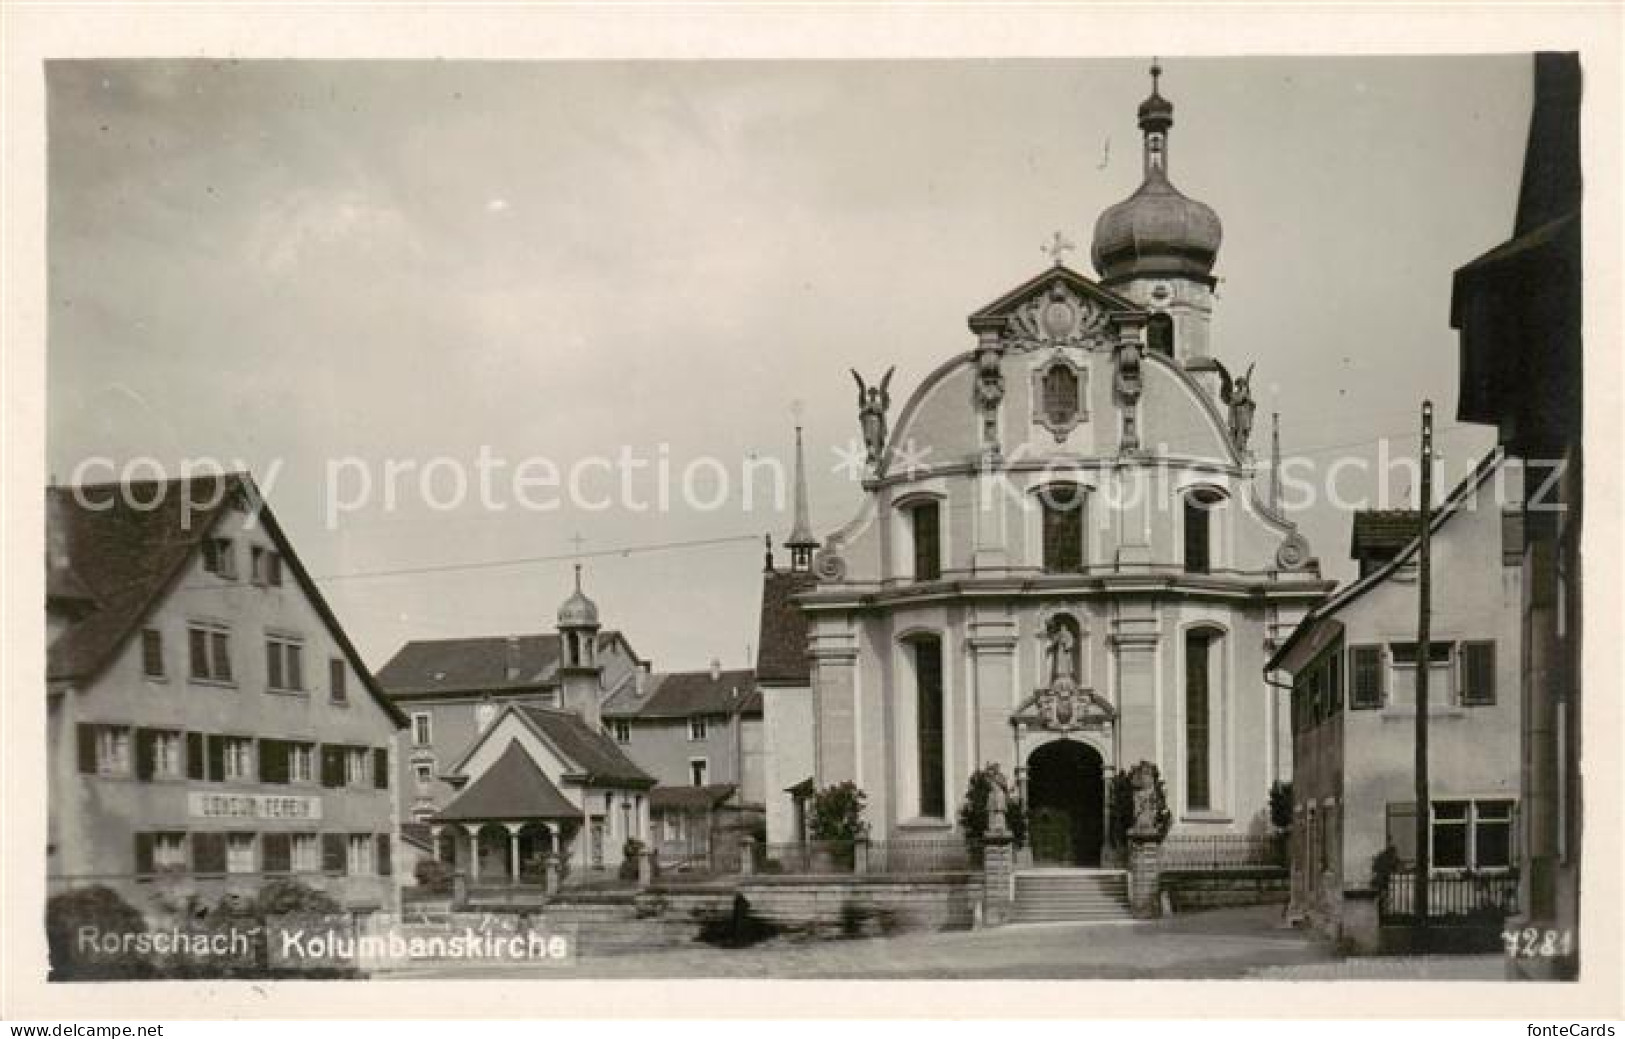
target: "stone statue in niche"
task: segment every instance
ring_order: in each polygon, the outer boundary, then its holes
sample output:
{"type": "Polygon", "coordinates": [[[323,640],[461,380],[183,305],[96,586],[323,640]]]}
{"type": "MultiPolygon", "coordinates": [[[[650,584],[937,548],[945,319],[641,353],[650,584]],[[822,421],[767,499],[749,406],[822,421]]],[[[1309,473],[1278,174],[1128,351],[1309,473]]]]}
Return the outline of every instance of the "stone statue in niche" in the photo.
{"type": "Polygon", "coordinates": [[[1238,450],[1245,451],[1251,434],[1256,406],[1251,392],[1250,381],[1255,365],[1251,363],[1245,374],[1238,379],[1233,379],[1223,365],[1219,363],[1218,368],[1221,379],[1221,396],[1229,410],[1228,421],[1230,438],[1238,450]]]}
{"type": "Polygon", "coordinates": [[[998,440],[997,431],[998,409],[1004,397],[1004,385],[999,351],[991,347],[983,347],[977,353],[977,369],[976,400],[982,416],[983,444],[985,450],[994,455],[998,454],[998,440]]]}
{"type": "Polygon", "coordinates": [[[877,387],[867,386],[862,377],[855,369],[850,370],[859,388],[858,402],[860,429],[866,446],[868,463],[873,468],[878,468],[883,457],[887,435],[887,412],[890,406],[889,383],[895,371],[894,365],[885,374],[877,387]]]}
{"type": "Polygon", "coordinates": [[[1076,638],[1067,624],[1056,622],[1051,627],[1049,634],[1049,652],[1051,659],[1050,685],[1052,689],[1075,684],[1076,678],[1075,652],[1077,644],[1076,638]]]}

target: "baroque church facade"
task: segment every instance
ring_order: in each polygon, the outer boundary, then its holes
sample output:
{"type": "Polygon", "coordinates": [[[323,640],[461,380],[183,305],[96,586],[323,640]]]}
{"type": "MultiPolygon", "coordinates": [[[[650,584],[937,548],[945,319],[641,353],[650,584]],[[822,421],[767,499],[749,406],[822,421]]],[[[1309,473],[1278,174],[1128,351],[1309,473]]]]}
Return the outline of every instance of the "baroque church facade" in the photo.
{"type": "MultiPolygon", "coordinates": [[[[972,343],[924,378],[891,420],[889,374],[875,386],[859,379],[859,418],[868,452],[861,505],[852,520],[810,548],[802,521],[791,537],[792,575],[769,575],[800,612],[806,676],[768,695],[769,757],[808,762],[812,781],[781,800],[849,779],[867,794],[866,817],[875,840],[950,835],[971,773],[996,762],[1028,808],[1036,861],[1090,867],[1113,861],[1106,822],[1111,777],[1145,760],[1159,766],[1177,833],[1259,833],[1267,830],[1270,783],[1290,778],[1290,731],[1282,692],[1264,683],[1261,669],[1273,649],[1330,589],[1301,534],[1273,503],[1275,477],[1250,448],[1253,406],[1247,376],[1231,377],[1209,336],[1221,226],[1213,209],[1176,191],[1168,174],[1173,106],[1157,92],[1155,67],[1152,92],[1137,113],[1143,140],[1143,182],[1133,195],[1100,215],[1091,248],[1098,280],[1065,266],[1057,235],[1053,265],[969,316],[972,343]],[[775,725],[774,710],[811,718],[811,725],[775,725]]],[[[770,824],[801,813],[769,805],[770,824]]],[[[781,824],[769,840],[797,839],[781,824]]]]}

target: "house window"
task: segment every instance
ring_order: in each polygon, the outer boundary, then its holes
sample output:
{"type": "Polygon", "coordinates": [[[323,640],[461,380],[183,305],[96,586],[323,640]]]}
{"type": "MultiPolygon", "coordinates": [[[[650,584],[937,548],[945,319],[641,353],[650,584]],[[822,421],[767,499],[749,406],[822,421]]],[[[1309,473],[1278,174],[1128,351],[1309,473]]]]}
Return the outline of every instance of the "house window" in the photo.
{"type": "Polygon", "coordinates": [[[333,702],[342,704],[347,702],[347,668],[343,658],[330,658],[329,667],[330,697],[333,702]]]}
{"type": "Polygon", "coordinates": [[[183,736],[181,732],[143,729],[136,731],[136,771],[139,779],[165,779],[180,778],[183,770],[183,736]]]}
{"type": "Polygon", "coordinates": [[[1349,651],[1349,665],[1350,687],[1349,699],[1351,710],[1382,708],[1384,696],[1383,687],[1384,670],[1382,664],[1382,648],[1376,645],[1352,646],[1349,651]]]}
{"type": "Polygon", "coordinates": [[[413,713],[412,720],[412,727],[414,746],[429,746],[432,742],[431,716],[428,712],[413,713]]]}
{"type": "Polygon", "coordinates": [[[1053,485],[1040,490],[1039,496],[1042,512],[1042,549],[1044,571],[1054,573],[1074,573],[1082,570],[1084,526],[1083,493],[1076,485],[1053,485]]]}
{"type": "Polygon", "coordinates": [[[369,756],[366,748],[345,748],[345,781],[348,786],[363,786],[368,785],[370,779],[369,756]]]}
{"type": "Polygon", "coordinates": [[[250,833],[232,833],[227,836],[227,872],[234,874],[254,873],[256,869],[255,846],[255,836],[250,833]]]}
{"type": "Polygon", "coordinates": [[[942,818],[946,812],[946,793],[944,773],[944,714],[941,640],[932,635],[912,640],[916,682],[916,738],[918,754],[919,812],[921,817],[942,818]]]}
{"type": "Polygon", "coordinates": [[[147,678],[163,678],[165,674],[162,634],[159,630],[149,628],[142,631],[142,650],[143,672],[147,678]]]}
{"type": "Polygon", "coordinates": [[[1212,565],[1212,511],[1225,500],[1222,495],[1212,490],[1198,489],[1184,495],[1182,512],[1183,516],[1184,570],[1189,573],[1209,573],[1212,565]]]}
{"type": "MultiPolygon", "coordinates": [[[[1492,800],[1454,800],[1434,801],[1430,824],[1430,865],[1433,870],[1494,870],[1511,868],[1514,860],[1513,849],[1514,801],[1496,798],[1492,800]]],[[[1414,803],[1392,803],[1387,806],[1387,842],[1396,850],[1403,865],[1414,867],[1416,855],[1414,803]]]]}
{"type": "Polygon", "coordinates": [[[689,741],[705,741],[708,736],[707,718],[703,716],[694,716],[689,719],[689,741]]]}
{"type": "Polygon", "coordinates": [[[152,865],[155,872],[185,872],[187,865],[186,835],[180,832],[166,832],[152,835],[152,865]]]}
{"type": "Polygon", "coordinates": [[[913,546],[913,580],[918,581],[931,581],[941,577],[940,510],[938,503],[929,500],[913,506],[909,509],[913,546]]]}
{"type": "Polygon", "coordinates": [[[376,873],[374,850],[375,844],[372,834],[350,834],[348,840],[347,873],[353,876],[370,876],[376,873]]]}
{"type": "Polygon", "coordinates": [[[1195,810],[1207,810],[1212,807],[1211,786],[1211,650],[1215,635],[1209,630],[1193,630],[1186,634],[1185,732],[1186,762],[1186,807],[1195,810]]]}
{"type": "Polygon", "coordinates": [[[347,839],[344,834],[332,833],[323,833],[321,837],[321,869],[323,873],[331,875],[344,875],[347,871],[347,839]]]}
{"type": "Polygon", "coordinates": [[[254,768],[253,740],[239,737],[226,737],[222,740],[223,762],[223,776],[226,781],[248,781],[252,777],[254,768]]]}
{"type": "Polygon", "coordinates": [[[417,788],[420,793],[427,793],[431,787],[433,775],[432,765],[425,763],[419,763],[414,766],[414,772],[417,788]]]}
{"type": "Polygon", "coordinates": [[[84,725],[79,728],[79,741],[80,771],[88,774],[109,775],[128,775],[131,771],[131,731],[128,727],[116,726],[84,725]]]}
{"type": "Polygon", "coordinates": [[[1458,695],[1459,703],[1465,706],[1488,706],[1496,703],[1495,674],[1495,643],[1491,641],[1462,642],[1461,648],[1459,674],[1460,684],[1458,695]]]}
{"type": "Polygon", "coordinates": [[[314,782],[315,777],[314,767],[315,749],[313,744],[305,743],[290,744],[288,751],[288,774],[291,782],[304,783],[314,782]]]}
{"type": "Polygon", "coordinates": [[[303,690],[302,653],[302,644],[297,640],[281,636],[269,636],[266,643],[268,685],[271,690],[295,692],[303,690]]]}
{"type": "Polygon", "coordinates": [[[291,855],[292,863],[292,870],[297,873],[313,873],[320,869],[320,855],[317,834],[293,834],[292,839],[291,855]]]}
{"type": "Polygon", "coordinates": [[[233,542],[226,538],[209,538],[202,543],[204,571],[228,580],[235,580],[238,576],[233,542]]]}
{"type": "Polygon", "coordinates": [[[706,785],[708,769],[708,760],[703,758],[694,758],[689,760],[689,765],[691,785],[697,787],[706,785]]]}
{"type": "Polygon", "coordinates": [[[228,683],[233,680],[229,640],[229,629],[222,625],[194,623],[188,626],[191,676],[194,680],[228,683]]]}
{"type": "MultiPolygon", "coordinates": [[[[1390,703],[1415,707],[1416,697],[1418,648],[1416,643],[1394,643],[1389,646],[1390,672],[1389,681],[1390,703]]],[[[1452,659],[1454,646],[1449,642],[1431,642],[1429,646],[1429,704],[1439,704],[1447,701],[1453,686],[1452,659]]]]}
{"type": "Polygon", "coordinates": [[[630,743],[631,737],[631,727],[629,721],[624,719],[614,719],[611,724],[613,737],[618,743],[625,744],[630,743]]]}
{"type": "Polygon", "coordinates": [[[282,560],[280,554],[270,549],[254,546],[251,549],[251,569],[252,579],[257,585],[274,586],[282,586],[282,560]]]}
{"type": "Polygon", "coordinates": [[[1043,375],[1042,379],[1044,415],[1047,425],[1053,428],[1067,429],[1076,424],[1079,411],[1079,378],[1072,368],[1063,363],[1053,363],[1043,375]]]}

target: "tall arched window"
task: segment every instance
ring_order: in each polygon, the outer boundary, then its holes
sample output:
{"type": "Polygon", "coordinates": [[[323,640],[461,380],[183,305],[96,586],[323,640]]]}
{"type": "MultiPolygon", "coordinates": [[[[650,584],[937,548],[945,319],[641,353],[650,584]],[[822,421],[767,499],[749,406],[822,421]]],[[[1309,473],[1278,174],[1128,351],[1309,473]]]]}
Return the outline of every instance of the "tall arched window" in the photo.
{"type": "Polygon", "coordinates": [[[946,818],[946,788],[944,772],[944,707],[942,642],[937,636],[923,635],[911,639],[908,643],[913,654],[916,685],[916,711],[915,722],[918,766],[919,816],[930,818],[946,818]]]}
{"type": "Polygon", "coordinates": [[[1211,629],[1194,629],[1187,632],[1185,638],[1185,762],[1186,808],[1194,810],[1207,810],[1213,808],[1212,787],[1213,757],[1212,753],[1214,684],[1213,679],[1213,661],[1219,632],[1211,629]]]}
{"type": "Polygon", "coordinates": [[[1185,571],[1191,573],[1208,573],[1212,567],[1213,511],[1225,500],[1223,495],[1211,489],[1199,488],[1190,491],[1184,496],[1182,514],[1183,538],[1183,563],[1185,571]]]}
{"type": "Polygon", "coordinates": [[[923,501],[909,508],[909,514],[913,553],[913,578],[917,581],[937,580],[941,574],[940,508],[936,501],[923,501]]]}
{"type": "Polygon", "coordinates": [[[1084,516],[1084,496],[1081,488],[1072,484],[1054,484],[1041,489],[1037,494],[1042,513],[1042,550],[1044,571],[1052,573],[1073,573],[1081,571],[1083,566],[1084,516]]]}

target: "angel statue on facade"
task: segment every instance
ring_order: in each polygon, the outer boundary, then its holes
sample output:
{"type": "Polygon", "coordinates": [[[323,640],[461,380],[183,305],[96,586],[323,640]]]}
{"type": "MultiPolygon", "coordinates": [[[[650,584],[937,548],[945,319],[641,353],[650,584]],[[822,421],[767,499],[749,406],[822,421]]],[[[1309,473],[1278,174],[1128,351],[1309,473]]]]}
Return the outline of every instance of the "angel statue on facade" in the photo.
{"type": "Polygon", "coordinates": [[[867,459],[870,466],[877,468],[882,460],[887,434],[887,412],[890,406],[889,383],[895,371],[895,365],[885,374],[877,387],[867,386],[862,377],[855,369],[850,369],[859,390],[858,403],[860,427],[867,451],[867,459]]]}
{"type": "Polygon", "coordinates": [[[1217,366],[1222,381],[1221,397],[1229,409],[1229,435],[1238,450],[1246,450],[1251,433],[1256,406],[1251,392],[1250,379],[1256,364],[1250,364],[1245,374],[1238,379],[1233,379],[1221,363],[1217,366]]]}

